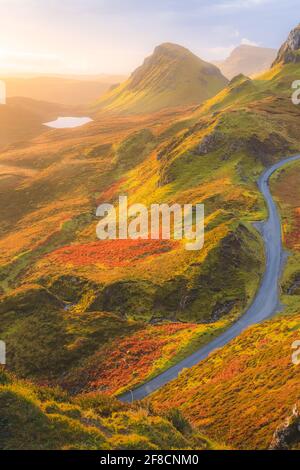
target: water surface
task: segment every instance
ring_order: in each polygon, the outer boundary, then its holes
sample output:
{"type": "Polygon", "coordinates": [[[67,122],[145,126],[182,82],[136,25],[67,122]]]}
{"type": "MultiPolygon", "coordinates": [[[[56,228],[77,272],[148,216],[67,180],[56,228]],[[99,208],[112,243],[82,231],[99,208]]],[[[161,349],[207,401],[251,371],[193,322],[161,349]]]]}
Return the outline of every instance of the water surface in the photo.
{"type": "Polygon", "coordinates": [[[52,128],[59,129],[70,128],[74,128],[79,127],[92,121],[94,120],[89,117],[59,117],[55,120],[50,122],[44,123],[45,126],[52,128]]]}

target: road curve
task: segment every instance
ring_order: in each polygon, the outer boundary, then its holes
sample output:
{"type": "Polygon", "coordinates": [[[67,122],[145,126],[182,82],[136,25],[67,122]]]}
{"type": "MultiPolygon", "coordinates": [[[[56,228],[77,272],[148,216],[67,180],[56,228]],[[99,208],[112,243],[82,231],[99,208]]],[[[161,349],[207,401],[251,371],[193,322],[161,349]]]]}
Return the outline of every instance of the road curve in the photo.
{"type": "Polygon", "coordinates": [[[261,223],[260,230],[265,243],[266,265],[265,272],[258,291],[253,302],[249,308],[240,319],[218,337],[194,353],[141,386],[118,397],[121,401],[128,402],[142,399],[177,377],[180,372],[185,368],[189,368],[197,364],[208,356],[213,351],[223,346],[236,337],[244,330],[251,325],[261,322],[274,314],[278,311],[280,305],[279,300],[279,280],[281,273],[283,254],[280,217],[270,191],[268,183],[272,173],[286,164],[300,159],[300,155],[296,155],[282,160],[265,171],[258,180],[258,186],[265,199],[268,208],[269,216],[267,221],[261,223]]]}

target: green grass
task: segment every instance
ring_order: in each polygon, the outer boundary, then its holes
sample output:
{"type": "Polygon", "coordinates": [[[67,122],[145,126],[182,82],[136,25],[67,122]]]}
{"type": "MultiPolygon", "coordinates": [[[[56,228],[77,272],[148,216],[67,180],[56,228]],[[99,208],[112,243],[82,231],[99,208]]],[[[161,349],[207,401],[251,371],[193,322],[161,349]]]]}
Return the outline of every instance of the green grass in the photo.
{"type": "Polygon", "coordinates": [[[21,381],[6,373],[1,369],[0,374],[0,450],[93,450],[102,449],[106,450],[117,449],[123,450],[136,449],[156,450],[161,449],[204,449],[209,448],[216,449],[220,447],[213,441],[207,439],[201,434],[190,426],[177,410],[164,416],[153,413],[148,406],[134,405],[125,405],[113,398],[99,394],[82,395],[72,398],[58,389],[50,389],[46,387],[38,387],[28,382],[21,381]]]}

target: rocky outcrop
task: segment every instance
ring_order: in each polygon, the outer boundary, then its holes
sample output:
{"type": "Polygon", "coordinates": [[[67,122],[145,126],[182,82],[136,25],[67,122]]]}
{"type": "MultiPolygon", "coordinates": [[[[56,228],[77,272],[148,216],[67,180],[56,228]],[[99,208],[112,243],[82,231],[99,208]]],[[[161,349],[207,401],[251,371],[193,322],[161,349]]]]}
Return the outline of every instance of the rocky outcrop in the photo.
{"type": "Polygon", "coordinates": [[[217,321],[224,316],[229,314],[232,310],[235,305],[238,301],[239,300],[227,300],[229,301],[221,302],[217,302],[214,307],[212,311],[211,317],[211,321],[212,323],[217,321]]]}
{"type": "Polygon", "coordinates": [[[292,416],[286,419],[285,423],[277,428],[274,433],[272,441],[270,445],[270,450],[288,450],[292,448],[296,444],[300,442],[300,413],[299,409],[296,404],[293,409],[292,416]]]}
{"type": "Polygon", "coordinates": [[[78,302],[82,296],[82,294],[90,289],[97,291],[102,287],[95,284],[84,278],[72,275],[62,275],[54,279],[50,284],[46,286],[50,292],[59,298],[66,302],[78,302]]]}
{"type": "Polygon", "coordinates": [[[266,166],[268,166],[272,164],[276,155],[282,154],[286,153],[289,149],[289,143],[284,136],[276,132],[272,132],[266,139],[262,139],[257,135],[253,134],[246,142],[246,149],[247,153],[258,159],[266,166]]]}
{"type": "Polygon", "coordinates": [[[93,301],[89,307],[89,311],[100,311],[111,312],[126,317],[132,317],[136,319],[148,319],[153,309],[153,300],[156,286],[150,282],[142,280],[120,280],[107,285],[100,291],[96,295],[93,301]]]}
{"type": "Polygon", "coordinates": [[[300,272],[298,271],[291,277],[286,285],[283,286],[283,292],[288,295],[300,295],[300,272]]]}
{"type": "Polygon", "coordinates": [[[282,45],[279,51],[276,59],[273,63],[272,66],[276,65],[280,63],[286,64],[289,63],[300,63],[300,23],[296,28],[291,31],[286,42],[282,45]]]}
{"type": "Polygon", "coordinates": [[[212,132],[212,133],[205,136],[202,140],[198,148],[198,149],[197,153],[202,156],[212,152],[218,150],[223,143],[224,145],[225,139],[223,133],[217,129],[212,132]]]}
{"type": "Polygon", "coordinates": [[[289,143],[284,136],[278,133],[272,132],[267,138],[263,139],[257,135],[254,134],[247,138],[236,138],[228,139],[217,127],[213,132],[205,136],[200,143],[196,151],[198,155],[203,156],[222,149],[225,155],[231,155],[240,152],[244,152],[260,160],[263,164],[267,166],[271,164],[277,154],[287,152],[289,148],[289,143]]]}

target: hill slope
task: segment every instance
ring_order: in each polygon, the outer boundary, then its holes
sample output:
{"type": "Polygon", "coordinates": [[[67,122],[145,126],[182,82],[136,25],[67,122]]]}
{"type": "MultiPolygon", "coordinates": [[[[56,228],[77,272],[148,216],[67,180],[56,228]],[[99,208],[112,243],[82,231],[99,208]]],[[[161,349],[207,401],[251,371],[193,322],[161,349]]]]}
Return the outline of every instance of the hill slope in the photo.
{"type": "Polygon", "coordinates": [[[226,85],[227,81],[216,66],[203,61],[185,48],[176,44],[164,43],[157,47],[152,55],[145,60],[142,66],[135,70],[129,79],[111,92],[107,94],[98,102],[97,106],[108,110],[139,113],[150,112],[169,107],[197,104],[214,95],[226,85]]]}
{"type": "Polygon", "coordinates": [[[43,126],[43,123],[57,118],[60,113],[63,114],[71,112],[76,115],[77,111],[74,107],[72,111],[66,106],[58,104],[41,101],[37,101],[29,98],[15,97],[13,98],[8,98],[6,105],[0,105],[0,146],[19,142],[23,141],[27,141],[32,138],[49,130],[47,127],[43,126]]]}
{"type": "Polygon", "coordinates": [[[125,406],[116,400],[98,393],[78,396],[72,398],[58,389],[51,389],[44,387],[39,387],[23,381],[19,381],[14,377],[6,373],[0,367],[0,450],[7,450],[80,450],[118,449],[122,450],[139,449],[214,449],[222,448],[206,438],[196,430],[191,427],[178,410],[173,410],[164,415],[153,414],[147,407],[125,406]]]}
{"type": "MultiPolygon", "coordinates": [[[[292,343],[299,339],[300,314],[287,317],[279,317],[274,320],[250,328],[235,340],[192,369],[184,371],[178,378],[153,395],[151,401],[157,410],[177,406],[193,424],[201,427],[208,436],[215,439],[221,436],[226,444],[238,449],[267,449],[271,443],[273,434],[278,426],[289,416],[293,407],[299,400],[299,390],[300,368],[292,363],[292,343]]],[[[300,432],[298,438],[300,444],[300,432]]]]}

